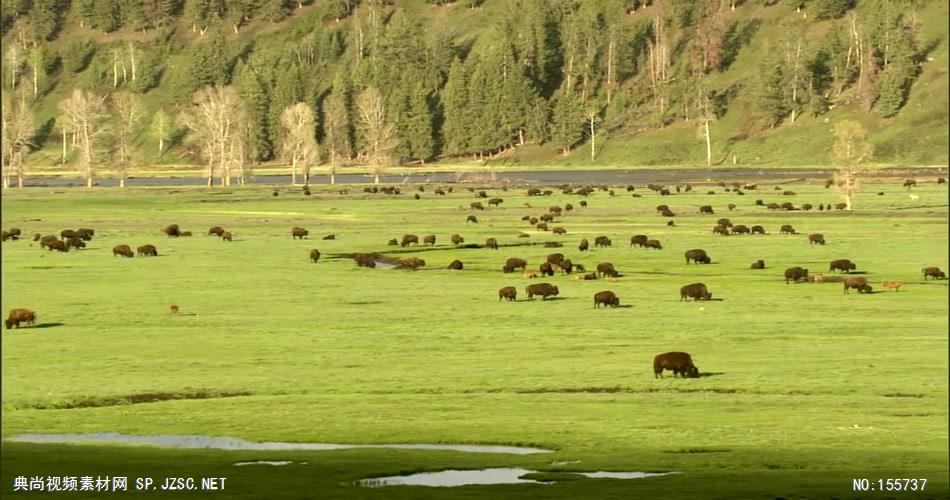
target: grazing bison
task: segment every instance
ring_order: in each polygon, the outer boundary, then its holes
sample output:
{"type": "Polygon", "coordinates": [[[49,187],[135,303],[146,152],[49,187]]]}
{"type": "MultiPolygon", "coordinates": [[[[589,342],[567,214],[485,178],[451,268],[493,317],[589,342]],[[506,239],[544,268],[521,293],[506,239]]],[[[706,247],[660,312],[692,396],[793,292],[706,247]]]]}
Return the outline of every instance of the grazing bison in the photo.
{"type": "Polygon", "coordinates": [[[425,235],[423,239],[423,244],[427,244],[431,246],[434,246],[436,242],[436,236],[434,235],[425,235]]]}
{"type": "Polygon", "coordinates": [[[602,291],[594,294],[594,308],[598,308],[601,304],[605,306],[610,306],[615,307],[619,306],[619,299],[614,292],[610,291],[602,291]]]}
{"type": "Polygon", "coordinates": [[[5,231],[9,237],[15,240],[20,238],[19,237],[21,236],[22,232],[20,228],[12,228],[6,231],[5,231]]]}
{"type": "Polygon", "coordinates": [[[73,237],[66,240],[67,247],[72,247],[77,249],[86,247],[85,243],[82,239],[77,237],[73,237]]]}
{"type": "Polygon", "coordinates": [[[455,234],[451,235],[451,241],[453,245],[457,246],[463,243],[464,243],[464,238],[462,237],[458,234],[455,234]]]}
{"type": "Polygon", "coordinates": [[[120,256],[132,258],[134,255],[131,249],[128,245],[118,245],[113,247],[112,251],[114,256],[120,256]]]}
{"type": "Polygon", "coordinates": [[[42,237],[39,241],[40,241],[40,248],[47,247],[51,244],[57,241],[59,241],[57,237],[54,235],[47,235],[42,237]]]}
{"type": "Polygon", "coordinates": [[[418,236],[411,234],[404,234],[401,241],[400,246],[403,247],[410,246],[408,245],[412,244],[418,245],[418,236]]]}
{"type": "Polygon", "coordinates": [[[373,254],[355,254],[353,257],[359,268],[360,267],[376,268],[376,256],[373,254]]]}
{"type": "Polygon", "coordinates": [[[659,240],[653,239],[651,239],[646,242],[644,246],[648,248],[660,250],[662,249],[662,246],[659,240]]]}
{"type": "Polygon", "coordinates": [[[673,371],[675,377],[679,375],[684,378],[696,378],[700,377],[698,369],[693,363],[690,354],[683,352],[668,352],[655,356],[653,366],[655,378],[662,378],[662,372],[665,370],[673,371]]]}
{"type": "Polygon", "coordinates": [[[695,300],[711,300],[711,293],[708,292],[707,286],[703,283],[693,283],[681,287],[681,301],[691,298],[695,300]]]}
{"type": "Polygon", "coordinates": [[[68,252],[69,248],[64,241],[56,240],[56,241],[51,242],[47,245],[48,251],[56,250],[62,252],[68,252]]]}
{"type": "Polygon", "coordinates": [[[792,225],[787,225],[787,224],[781,226],[780,231],[781,234],[796,234],[796,232],[792,225]]]}
{"type": "Polygon", "coordinates": [[[713,208],[709,205],[699,206],[699,212],[701,213],[708,214],[712,214],[714,213],[713,208]]]}
{"type": "Polygon", "coordinates": [[[478,210],[484,210],[484,206],[479,202],[471,202],[470,205],[471,209],[478,210]]]}
{"type": "Polygon", "coordinates": [[[562,227],[556,227],[552,228],[552,233],[557,235],[561,235],[566,234],[567,231],[562,227]]]}
{"type": "Polygon", "coordinates": [[[0,232],[0,239],[2,239],[2,241],[6,241],[8,239],[16,240],[18,239],[16,235],[12,235],[7,231],[4,231],[0,232]]]}
{"type": "Polygon", "coordinates": [[[179,226],[176,224],[172,224],[160,230],[164,233],[169,237],[179,237],[181,233],[179,226]]]}
{"type": "MultiPolygon", "coordinates": [[[[222,227],[218,226],[216,226],[209,229],[207,234],[210,235],[214,235],[220,237],[225,231],[222,227]]],[[[296,229],[300,229],[298,228],[293,228],[296,229]]]]}
{"type": "Polygon", "coordinates": [[[818,233],[813,233],[808,236],[809,241],[811,245],[825,245],[825,241],[822,234],[818,233]]]}
{"type": "Polygon", "coordinates": [[[387,244],[389,246],[397,246],[399,243],[397,239],[393,238],[394,239],[390,239],[387,244]]]}
{"type": "Polygon", "coordinates": [[[305,229],[300,227],[292,227],[292,239],[302,239],[307,236],[308,236],[309,232],[305,229]]]}
{"type": "Polygon", "coordinates": [[[517,292],[515,287],[508,286],[502,288],[498,290],[499,298],[499,302],[503,299],[510,301],[515,301],[516,299],[517,292]]]}
{"type": "Polygon", "coordinates": [[[137,247],[136,251],[138,255],[143,256],[158,256],[157,250],[154,245],[147,244],[137,247]]]}
{"type": "Polygon", "coordinates": [[[335,233],[330,233],[322,237],[323,240],[335,240],[335,233]]]}
{"type": "Polygon", "coordinates": [[[926,268],[922,268],[922,272],[925,280],[929,277],[936,279],[946,279],[946,274],[937,267],[928,267],[926,268]]]}
{"type": "Polygon", "coordinates": [[[537,229],[541,231],[546,231],[548,230],[548,226],[547,223],[543,222],[542,223],[538,223],[536,226],[537,229]]]}
{"type": "Polygon", "coordinates": [[[470,222],[473,223],[478,223],[478,221],[477,217],[473,215],[469,215],[466,219],[466,223],[470,222]]]}
{"type": "Polygon", "coordinates": [[[716,225],[713,229],[712,233],[715,234],[719,234],[723,236],[728,236],[729,234],[729,227],[724,225],[719,224],[721,225],[716,225]]]}
{"type": "Polygon", "coordinates": [[[486,247],[495,250],[499,249],[498,248],[498,244],[496,238],[491,237],[493,238],[487,238],[485,243],[486,247]]]}
{"type": "Polygon", "coordinates": [[[560,293],[557,287],[548,283],[537,283],[526,286],[526,292],[530,300],[536,295],[541,296],[543,301],[549,296],[556,296],[560,293]]]}
{"type": "Polygon", "coordinates": [[[830,262],[829,267],[829,271],[832,272],[838,271],[838,270],[849,273],[856,269],[856,264],[847,259],[838,259],[830,262]]]}
{"type": "Polygon", "coordinates": [[[61,230],[60,237],[64,240],[66,240],[70,238],[78,237],[75,231],[73,230],[67,229],[62,231],[61,230]]]}
{"type": "Polygon", "coordinates": [[[695,263],[709,264],[711,260],[704,249],[693,249],[685,252],[686,263],[689,264],[691,260],[695,263]]]}
{"type": "Polygon", "coordinates": [[[449,264],[447,268],[451,270],[462,270],[463,268],[463,262],[457,259],[455,260],[454,260],[449,264]]]}
{"type": "Polygon", "coordinates": [[[528,220],[529,224],[533,226],[537,224],[539,220],[537,217],[530,217],[526,220],[528,220]]]}
{"type": "Polygon", "coordinates": [[[662,204],[664,205],[660,205],[656,206],[656,212],[658,213],[662,213],[670,210],[668,206],[669,205],[662,204]]]}
{"type": "Polygon", "coordinates": [[[539,267],[539,271],[542,276],[553,276],[554,272],[552,264],[548,262],[543,262],[539,267]]]}
{"type": "Polygon", "coordinates": [[[182,231],[180,235],[182,237],[190,237],[192,236],[192,232],[190,231],[182,231]]]}
{"type": "Polygon", "coordinates": [[[503,272],[508,273],[512,272],[516,269],[520,269],[525,270],[527,263],[524,259],[516,258],[508,258],[503,267],[503,272]]]}
{"type": "Polygon", "coordinates": [[[312,249],[309,254],[310,259],[313,263],[317,263],[321,255],[320,251],[317,249],[312,249]]]}
{"type": "Polygon", "coordinates": [[[19,328],[20,323],[34,324],[36,319],[36,315],[34,311],[22,308],[16,308],[10,310],[8,317],[5,321],[6,330],[14,327],[19,328]]]}
{"type": "Polygon", "coordinates": [[[597,265],[597,274],[612,277],[619,277],[619,273],[615,269],[611,262],[604,262],[597,265]]]}
{"type": "Polygon", "coordinates": [[[802,210],[808,211],[813,209],[813,205],[808,203],[805,203],[801,205],[802,210]]]}
{"type": "Polygon", "coordinates": [[[866,279],[862,277],[857,277],[855,278],[845,278],[844,283],[844,293],[849,293],[851,288],[857,289],[859,293],[872,293],[872,286],[868,284],[866,279]]]}
{"type": "Polygon", "coordinates": [[[631,237],[630,242],[631,247],[635,245],[641,247],[645,247],[648,240],[648,236],[640,234],[641,235],[635,235],[631,237]]]}
{"type": "Polygon", "coordinates": [[[760,225],[753,225],[751,228],[751,234],[766,234],[765,231],[764,227],[760,225]]]}
{"type": "Polygon", "coordinates": [[[838,203],[834,205],[834,206],[836,210],[843,210],[847,208],[847,204],[845,203],[838,203]]]}
{"type": "Polygon", "coordinates": [[[582,239],[579,244],[579,251],[587,251],[589,248],[589,243],[587,239],[582,239]]]}
{"type": "Polygon", "coordinates": [[[752,231],[748,227],[742,224],[732,226],[731,230],[732,234],[748,234],[752,231]]]}
{"type": "Polygon", "coordinates": [[[39,233],[35,233],[33,237],[33,241],[39,241],[42,237],[43,236],[39,233]]]}
{"type": "Polygon", "coordinates": [[[398,263],[397,267],[410,269],[414,271],[420,267],[424,267],[426,264],[425,260],[415,257],[410,257],[408,258],[400,259],[398,263]]]}
{"type": "Polygon", "coordinates": [[[500,206],[500,205],[504,200],[500,198],[493,198],[488,201],[488,205],[491,206],[500,206]]]}
{"type": "Polygon", "coordinates": [[[569,259],[565,259],[555,265],[565,274],[569,274],[573,272],[573,262],[569,259]]]}
{"type": "Polygon", "coordinates": [[[760,259],[755,262],[752,263],[750,267],[752,269],[764,269],[765,267],[764,261],[760,259]]]}
{"type": "Polygon", "coordinates": [[[588,207],[588,202],[584,200],[582,200],[579,202],[579,206],[584,208],[588,207]]]}
{"type": "Polygon", "coordinates": [[[900,287],[903,286],[903,282],[899,281],[885,281],[881,283],[882,288],[883,287],[892,289],[898,292],[900,287]]]}
{"type": "Polygon", "coordinates": [[[227,241],[229,242],[233,240],[233,236],[231,232],[225,231],[225,232],[221,234],[221,237],[222,241],[227,241]]]}
{"type": "Polygon", "coordinates": [[[916,187],[916,181],[911,179],[909,179],[904,181],[903,186],[904,187],[910,188],[911,187],[916,187]]]}
{"type": "Polygon", "coordinates": [[[548,255],[546,261],[553,264],[557,264],[563,261],[565,258],[564,254],[560,253],[554,253],[548,255]]]}
{"type": "Polygon", "coordinates": [[[611,241],[608,237],[604,236],[598,236],[595,240],[595,246],[598,247],[607,247],[611,246],[611,241]]]}
{"type": "Polygon", "coordinates": [[[729,218],[721,218],[717,220],[717,225],[721,225],[727,227],[731,227],[734,225],[733,224],[729,218]]]}
{"type": "Polygon", "coordinates": [[[786,269],[784,273],[786,284],[788,284],[790,280],[795,283],[802,281],[807,281],[808,277],[808,270],[800,267],[793,267],[786,269]]]}

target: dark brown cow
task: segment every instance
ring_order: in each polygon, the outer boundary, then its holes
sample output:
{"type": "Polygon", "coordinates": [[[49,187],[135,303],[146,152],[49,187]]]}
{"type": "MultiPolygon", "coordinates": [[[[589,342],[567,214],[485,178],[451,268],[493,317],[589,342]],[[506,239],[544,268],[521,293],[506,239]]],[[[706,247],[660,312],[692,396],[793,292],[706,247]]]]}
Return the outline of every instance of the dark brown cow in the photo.
{"type": "Polygon", "coordinates": [[[686,263],[689,264],[691,260],[695,263],[709,264],[711,260],[704,249],[693,249],[685,252],[686,263]]]}
{"type": "Polygon", "coordinates": [[[539,219],[536,217],[529,217],[528,221],[530,225],[534,226],[538,223],[539,219]]]}
{"type": "Polygon", "coordinates": [[[179,226],[176,224],[172,224],[160,230],[164,233],[169,237],[179,237],[181,232],[179,226]]]}
{"type": "Polygon", "coordinates": [[[515,287],[508,286],[502,288],[498,290],[499,296],[499,302],[503,299],[510,301],[515,301],[516,299],[517,292],[515,287]]]}
{"type": "Polygon", "coordinates": [[[839,270],[845,272],[850,273],[850,271],[856,270],[856,264],[847,259],[839,259],[830,262],[829,267],[829,272],[834,272],[839,270]]]}
{"type": "Polygon", "coordinates": [[[0,239],[2,239],[2,241],[6,241],[8,239],[17,240],[18,238],[14,235],[11,234],[7,231],[4,231],[0,232],[0,239]]]}
{"type": "Polygon", "coordinates": [[[819,233],[813,233],[808,236],[809,241],[811,245],[825,245],[825,241],[823,235],[819,233]]]}
{"type": "Polygon", "coordinates": [[[693,363],[690,354],[683,352],[668,352],[655,356],[653,366],[655,378],[663,378],[661,373],[665,370],[671,370],[674,374],[674,379],[678,376],[685,378],[696,378],[700,377],[698,368],[693,363]]]}
{"type": "Polygon", "coordinates": [[[35,233],[33,237],[33,241],[39,241],[42,237],[43,236],[39,233],[35,233]]]}
{"type": "Polygon", "coordinates": [[[587,239],[582,239],[579,244],[579,251],[587,251],[589,248],[589,243],[587,239]]]}
{"type": "Polygon", "coordinates": [[[19,328],[20,323],[34,324],[36,319],[36,315],[34,311],[22,308],[16,308],[10,310],[8,317],[5,321],[6,330],[14,327],[19,328]]]}
{"type": "Polygon", "coordinates": [[[317,263],[321,255],[320,251],[317,249],[312,249],[309,254],[310,259],[313,263],[317,263]]]}
{"type": "Polygon", "coordinates": [[[131,249],[128,245],[118,245],[113,247],[112,251],[114,256],[121,256],[125,257],[132,258],[134,255],[131,249]]]}
{"type": "Polygon", "coordinates": [[[710,300],[712,295],[708,292],[707,286],[703,283],[693,283],[681,287],[681,301],[691,298],[695,301],[700,300],[710,300]]]}
{"type": "Polygon", "coordinates": [[[796,232],[794,228],[790,225],[781,225],[780,232],[782,234],[796,234],[796,232]]]}
{"type": "Polygon", "coordinates": [[[640,234],[641,235],[635,235],[631,237],[630,242],[631,247],[635,245],[641,247],[645,247],[648,240],[648,236],[640,234]]]}
{"type": "Polygon", "coordinates": [[[660,250],[662,249],[662,246],[659,240],[653,239],[651,239],[646,242],[644,246],[648,248],[660,250]]]}
{"type": "Polygon", "coordinates": [[[434,235],[425,235],[423,239],[423,244],[427,244],[431,246],[434,246],[436,242],[436,236],[434,235]]]}
{"type": "Polygon", "coordinates": [[[486,247],[495,250],[499,249],[498,248],[498,244],[496,239],[494,238],[487,238],[486,241],[486,247]]]}
{"type": "Polygon", "coordinates": [[[537,227],[535,228],[541,231],[546,231],[548,230],[548,226],[547,223],[543,222],[540,222],[542,223],[538,223],[535,227],[537,227]]]}
{"type": "Polygon", "coordinates": [[[353,257],[359,268],[360,267],[376,268],[376,256],[373,254],[355,254],[353,257]]]}
{"type": "Polygon", "coordinates": [[[911,187],[916,187],[916,181],[911,179],[909,179],[904,181],[903,186],[904,187],[910,188],[911,187]]]}
{"type": "Polygon", "coordinates": [[[462,237],[458,234],[455,234],[451,235],[451,241],[453,245],[457,246],[463,243],[464,243],[464,238],[462,237]]]}
{"type": "Polygon", "coordinates": [[[154,245],[147,244],[137,247],[136,251],[138,255],[143,256],[158,256],[157,250],[154,245]]]}
{"type": "Polygon", "coordinates": [[[305,229],[301,227],[292,227],[292,239],[302,239],[307,236],[308,236],[309,232],[305,229]]]}
{"type": "Polygon", "coordinates": [[[755,262],[752,263],[750,267],[752,269],[764,269],[765,267],[764,261],[760,259],[755,262]]]}
{"type": "Polygon", "coordinates": [[[732,203],[729,203],[727,206],[727,208],[731,211],[735,209],[736,207],[736,205],[732,203]]]}
{"type": "Polygon", "coordinates": [[[544,301],[549,296],[556,296],[560,293],[557,287],[548,283],[537,283],[526,286],[526,292],[530,300],[536,295],[540,295],[544,301]]]}
{"type": "Polygon", "coordinates": [[[872,293],[872,286],[868,284],[866,279],[862,277],[856,277],[854,278],[845,278],[844,283],[844,293],[849,293],[851,288],[857,289],[859,293],[872,293]]]}
{"type": "Polygon", "coordinates": [[[834,206],[836,210],[843,210],[847,208],[847,204],[845,203],[838,203],[834,205],[834,206]]]}
{"type": "Polygon", "coordinates": [[[606,262],[597,264],[597,274],[612,277],[618,277],[619,273],[615,269],[612,263],[606,262]]]}
{"type": "Polygon", "coordinates": [[[400,246],[404,247],[408,246],[412,244],[418,245],[418,236],[411,234],[404,234],[401,241],[400,246]]]}
{"type": "Polygon", "coordinates": [[[457,259],[455,260],[454,260],[449,264],[447,268],[451,270],[462,270],[463,268],[463,262],[457,259]]]}
{"type": "Polygon", "coordinates": [[[14,239],[19,239],[20,235],[21,236],[22,232],[20,228],[11,228],[5,232],[14,239]]]}
{"type": "Polygon", "coordinates": [[[602,291],[594,294],[594,308],[598,308],[601,303],[604,307],[608,306],[615,307],[619,306],[619,299],[614,292],[610,291],[602,291]]]}
{"type": "Polygon", "coordinates": [[[766,234],[764,227],[760,225],[753,225],[751,228],[751,234],[766,234]]]}
{"type": "Polygon", "coordinates": [[[85,243],[82,239],[77,237],[73,237],[66,240],[66,246],[71,247],[78,249],[87,247],[85,243]]]}
{"type": "Polygon", "coordinates": [[[59,240],[51,242],[47,245],[48,250],[53,251],[51,250],[56,250],[62,252],[68,252],[69,248],[66,244],[66,242],[59,240]]]}
{"type": "MultiPolygon", "coordinates": [[[[220,237],[225,231],[222,227],[218,226],[216,226],[209,229],[207,234],[210,235],[214,235],[220,237]]],[[[297,229],[299,228],[294,228],[297,229]]]]}
{"type": "Polygon", "coordinates": [[[221,237],[222,241],[228,241],[228,242],[232,241],[233,237],[232,233],[227,231],[226,231],[221,234],[221,237]]]}
{"type": "Polygon", "coordinates": [[[517,258],[508,258],[503,267],[503,272],[508,273],[512,272],[516,269],[520,269],[524,270],[527,266],[527,262],[523,259],[517,258]]]}
{"type": "Polygon", "coordinates": [[[805,203],[801,205],[802,210],[808,211],[813,209],[813,205],[808,203],[805,203]]]}
{"type": "Polygon", "coordinates": [[[808,277],[808,270],[800,267],[793,267],[786,269],[784,273],[786,284],[788,284],[790,280],[795,283],[802,281],[807,281],[808,277]]]}
{"type": "Polygon", "coordinates": [[[595,246],[598,247],[607,247],[611,246],[611,241],[608,237],[604,236],[599,236],[595,238],[595,246]]]}
{"type": "Polygon", "coordinates": [[[387,244],[389,246],[396,246],[399,244],[398,240],[394,238],[395,239],[390,239],[387,244]]]}
{"type": "Polygon", "coordinates": [[[925,280],[929,277],[935,279],[945,279],[946,277],[945,273],[938,268],[940,267],[927,267],[922,269],[923,276],[925,280]]]}

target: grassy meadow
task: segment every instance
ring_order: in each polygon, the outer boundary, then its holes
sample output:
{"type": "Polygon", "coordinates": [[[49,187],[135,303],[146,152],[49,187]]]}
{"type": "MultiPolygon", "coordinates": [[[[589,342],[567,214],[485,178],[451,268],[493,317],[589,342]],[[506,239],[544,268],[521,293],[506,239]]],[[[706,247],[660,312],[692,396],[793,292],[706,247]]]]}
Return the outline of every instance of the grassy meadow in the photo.
{"type": "MultiPolygon", "coordinates": [[[[2,331],[2,434],[106,432],[227,436],[250,440],[341,443],[443,443],[532,445],[556,451],[524,456],[431,451],[368,449],[317,452],[181,450],[126,446],[2,443],[1,492],[10,494],[14,476],[78,475],[228,477],[223,495],[236,498],[852,498],[946,498],[948,494],[948,281],[923,281],[920,268],[935,265],[948,272],[948,187],[919,179],[915,200],[896,182],[863,185],[854,211],[768,211],[754,201],[820,204],[841,201],[821,184],[782,185],[798,194],[784,197],[769,184],[740,197],[712,184],[663,198],[641,187],[637,199],[618,186],[615,194],[526,196],[524,187],[486,190],[505,201],[500,208],[471,211],[475,195],[460,184],[445,198],[402,185],[402,195],[365,194],[355,185],[344,195],[322,185],[305,197],[298,188],[241,188],[29,189],[3,191],[2,227],[21,227],[26,238],[2,245],[2,307],[35,309],[39,326],[2,331]],[[509,466],[554,473],[556,483],[450,488],[400,487],[372,489],[352,485],[358,479],[410,472],[509,466]],[[592,270],[601,262],[612,262],[622,275],[618,280],[574,281],[568,275],[532,280],[500,271],[507,257],[523,257],[533,270],[555,251],[592,270]],[[841,283],[785,285],[783,270],[796,265],[827,274],[829,260],[850,258],[874,287],[874,294],[842,293],[841,283]],[[43,251],[28,237],[80,226],[97,230],[84,250],[63,253],[43,251]],[[689,351],[703,376],[697,379],[653,378],[652,358],[665,351],[689,351]],[[428,264],[418,271],[360,268],[342,255],[357,251],[422,257],[428,264]],[[927,478],[925,492],[854,492],[853,478],[927,478]],[[563,237],[536,230],[520,218],[569,202],[577,208],[549,225],[567,229],[563,237]],[[596,471],[678,471],[682,474],[635,480],[577,479],[557,472],[596,471]],[[769,234],[721,237],[710,232],[720,216],[744,225],[762,224],[769,234]],[[388,247],[387,241],[407,233],[438,236],[436,247],[388,247]],[[160,257],[113,258],[112,246],[156,244],[160,257]],[[526,300],[525,285],[546,280],[561,289],[557,300],[526,300]],[[714,301],[680,302],[679,287],[698,281],[708,284],[714,301]],[[603,289],[615,291],[624,307],[594,310],[592,296],[603,289]],[[628,247],[630,235],[643,233],[662,241],[662,251],[628,247]],[[476,244],[497,237],[500,249],[452,247],[453,232],[476,244]],[[686,265],[683,253],[701,247],[713,258],[711,265],[686,265]],[[578,241],[610,236],[613,247],[579,252],[578,241]],[[241,460],[295,460],[286,467],[232,466],[241,460]],[[158,230],[175,222],[195,236],[168,239],[158,230]],[[217,224],[234,233],[232,243],[204,234],[217,224]],[[517,302],[498,302],[498,288],[517,286],[517,302]],[[678,214],[672,227],[653,208],[662,202],[678,214]],[[298,224],[311,231],[307,240],[291,240],[290,228],[298,224]],[[806,235],[823,232],[828,245],[810,246],[806,235]],[[882,280],[903,280],[899,293],[881,288],[882,280]],[[127,400],[151,396],[172,400],[132,404],[127,400]],[[793,224],[799,235],[779,235],[781,224],[793,224]],[[316,265],[307,260],[312,247],[324,254],[316,265]],[[464,262],[462,272],[445,269],[454,258],[464,262]],[[713,205],[716,215],[699,215],[699,205],[713,205]],[[562,249],[543,248],[544,241],[563,241],[562,249]],[[170,304],[180,305],[181,315],[168,315],[170,304]],[[759,258],[767,269],[748,269],[759,258]]],[[[129,497],[194,497],[161,491],[124,493],[129,497]]]]}

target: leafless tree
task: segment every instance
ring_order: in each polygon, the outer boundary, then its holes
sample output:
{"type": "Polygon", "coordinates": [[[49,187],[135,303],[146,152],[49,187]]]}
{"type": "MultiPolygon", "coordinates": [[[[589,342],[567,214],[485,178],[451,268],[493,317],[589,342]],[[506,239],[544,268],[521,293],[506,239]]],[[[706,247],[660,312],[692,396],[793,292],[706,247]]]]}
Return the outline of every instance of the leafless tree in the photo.
{"type": "Polygon", "coordinates": [[[0,163],[3,169],[2,183],[4,188],[10,188],[12,176],[17,176],[17,187],[23,187],[24,158],[31,147],[36,146],[30,141],[35,131],[35,123],[32,113],[26,104],[22,90],[16,96],[14,92],[3,92],[0,107],[0,138],[2,142],[0,149],[0,163]]]}
{"type": "Polygon", "coordinates": [[[115,136],[116,142],[116,166],[119,176],[119,187],[125,187],[128,168],[132,158],[132,150],[131,143],[139,123],[144,115],[144,109],[138,96],[127,91],[121,91],[113,95],[112,99],[113,109],[118,118],[115,136]]]}
{"type": "Polygon", "coordinates": [[[219,176],[223,185],[230,185],[232,167],[238,164],[243,164],[243,158],[238,158],[246,149],[247,145],[242,143],[246,136],[241,132],[247,125],[247,113],[243,102],[235,90],[228,86],[209,86],[198,90],[193,97],[191,112],[184,115],[184,125],[194,133],[193,139],[198,143],[203,155],[207,161],[207,186],[212,187],[215,174],[219,176]]]}
{"type": "Polygon", "coordinates": [[[310,167],[318,152],[318,147],[315,137],[315,123],[314,112],[306,103],[298,102],[285,108],[280,116],[282,136],[281,147],[284,158],[292,164],[292,184],[297,185],[297,177],[298,167],[302,167],[304,172],[304,184],[309,185],[310,167]]]}
{"type": "Polygon", "coordinates": [[[105,103],[106,97],[97,96],[93,92],[74,88],[72,95],[59,103],[59,108],[69,123],[69,129],[73,132],[75,141],[80,153],[80,165],[84,172],[86,180],[87,188],[92,188],[94,181],[94,166],[98,159],[103,140],[108,130],[105,123],[108,118],[105,103]]]}
{"type": "Polygon", "coordinates": [[[349,156],[351,148],[348,126],[350,122],[346,106],[343,97],[337,94],[332,94],[326,99],[324,108],[325,140],[325,146],[330,155],[330,183],[335,185],[336,167],[336,161],[339,156],[349,156]]]}
{"type": "Polygon", "coordinates": [[[847,210],[852,210],[854,197],[859,187],[860,166],[870,160],[873,155],[873,145],[866,141],[866,132],[860,123],[850,120],[844,120],[836,124],[834,128],[835,141],[832,151],[833,162],[839,167],[834,176],[834,182],[840,194],[845,201],[847,210]]]}
{"type": "Polygon", "coordinates": [[[398,141],[394,136],[394,126],[387,122],[384,101],[378,90],[372,87],[368,87],[360,93],[356,100],[359,126],[365,139],[366,154],[374,177],[374,183],[378,185],[380,171],[389,160],[389,151],[397,145],[398,141]]]}

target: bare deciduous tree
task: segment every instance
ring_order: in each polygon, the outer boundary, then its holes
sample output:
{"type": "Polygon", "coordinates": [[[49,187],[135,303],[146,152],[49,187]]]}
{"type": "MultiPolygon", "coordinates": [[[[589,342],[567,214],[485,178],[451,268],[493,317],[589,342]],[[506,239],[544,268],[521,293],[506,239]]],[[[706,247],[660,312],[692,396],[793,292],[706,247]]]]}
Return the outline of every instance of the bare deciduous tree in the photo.
{"type": "Polygon", "coordinates": [[[393,125],[387,122],[384,101],[378,90],[369,86],[358,95],[357,100],[358,123],[365,139],[365,143],[367,159],[370,164],[375,184],[379,184],[379,175],[384,163],[389,161],[389,150],[393,149],[399,142],[395,137],[393,125]]]}
{"type": "Polygon", "coordinates": [[[193,96],[192,111],[184,116],[185,125],[193,132],[208,166],[207,177],[207,186],[212,187],[215,174],[219,176],[223,185],[230,185],[232,166],[243,165],[243,159],[238,157],[247,150],[247,145],[242,143],[246,137],[242,132],[247,125],[247,114],[244,104],[234,88],[227,86],[209,86],[198,90],[193,96]]]}
{"type": "MultiPolygon", "coordinates": [[[[0,138],[2,142],[0,149],[0,163],[3,169],[2,183],[4,188],[10,188],[12,176],[17,176],[17,187],[23,187],[24,163],[24,158],[30,147],[36,147],[30,142],[35,130],[35,123],[31,112],[26,104],[24,96],[18,96],[11,92],[3,92],[0,107],[0,138]]],[[[22,94],[22,90],[18,93],[22,94]]]]}
{"type": "Polygon", "coordinates": [[[348,126],[350,122],[347,109],[342,96],[332,93],[326,100],[324,111],[325,135],[325,145],[330,155],[330,183],[335,185],[336,167],[336,160],[338,156],[348,156],[351,148],[348,126]]]}
{"type": "Polygon", "coordinates": [[[169,138],[172,125],[171,120],[164,110],[160,109],[153,115],[151,129],[152,134],[158,141],[158,156],[161,157],[164,151],[164,141],[169,138]]]}
{"type": "Polygon", "coordinates": [[[115,94],[112,99],[114,111],[118,118],[115,136],[116,142],[116,165],[119,176],[119,187],[125,187],[128,168],[132,158],[132,151],[131,142],[136,132],[136,128],[144,115],[144,109],[138,97],[127,91],[122,91],[115,94]]]}
{"type": "Polygon", "coordinates": [[[105,104],[105,97],[100,97],[89,91],[74,89],[72,95],[59,103],[59,108],[63,113],[65,118],[69,123],[69,129],[74,133],[74,140],[80,152],[80,165],[85,174],[87,188],[92,188],[94,181],[94,167],[107,129],[105,122],[108,117],[105,104]]]}
{"type": "Polygon", "coordinates": [[[836,124],[834,128],[835,141],[832,151],[833,162],[840,167],[834,174],[834,181],[837,188],[846,203],[846,210],[852,210],[854,197],[859,187],[859,182],[858,178],[861,173],[859,167],[871,159],[873,155],[873,145],[865,141],[867,134],[862,125],[856,121],[844,120],[836,124]]]}
{"type": "Polygon", "coordinates": [[[311,165],[318,152],[318,147],[315,137],[315,123],[314,112],[306,103],[298,102],[285,108],[281,115],[281,129],[282,133],[281,148],[285,159],[291,163],[292,169],[292,184],[296,185],[298,166],[303,168],[305,185],[309,185],[310,171],[311,165]]]}

